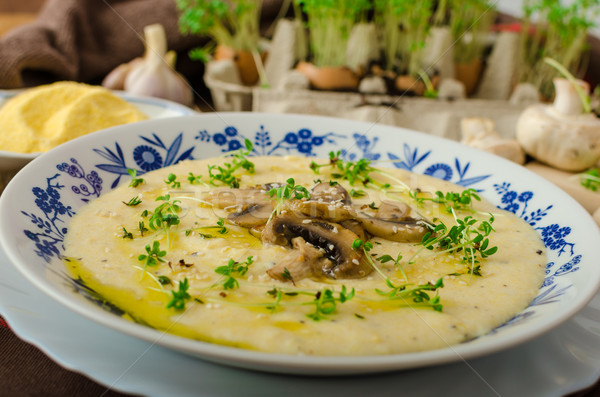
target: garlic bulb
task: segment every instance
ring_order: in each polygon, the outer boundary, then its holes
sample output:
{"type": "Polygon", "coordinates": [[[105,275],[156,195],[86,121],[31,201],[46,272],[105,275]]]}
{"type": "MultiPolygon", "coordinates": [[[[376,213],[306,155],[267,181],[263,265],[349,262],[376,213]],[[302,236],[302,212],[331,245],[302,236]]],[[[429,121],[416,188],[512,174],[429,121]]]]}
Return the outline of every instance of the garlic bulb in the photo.
{"type": "Polygon", "coordinates": [[[117,90],[125,90],[125,80],[132,68],[143,62],[144,58],[139,57],[134,59],[127,63],[124,63],[118,66],[114,69],[104,78],[102,82],[102,86],[108,89],[117,90]]]}
{"type": "Polygon", "coordinates": [[[174,59],[174,52],[167,53],[167,41],[163,26],[159,24],[145,26],[144,31],[146,42],[146,52],[141,61],[134,60],[125,66],[121,65],[122,70],[118,71],[119,67],[115,71],[114,81],[118,81],[124,74],[124,90],[133,94],[156,97],[171,100],[189,106],[193,104],[193,92],[191,87],[184,77],[179,74],[173,69],[174,59]]]}

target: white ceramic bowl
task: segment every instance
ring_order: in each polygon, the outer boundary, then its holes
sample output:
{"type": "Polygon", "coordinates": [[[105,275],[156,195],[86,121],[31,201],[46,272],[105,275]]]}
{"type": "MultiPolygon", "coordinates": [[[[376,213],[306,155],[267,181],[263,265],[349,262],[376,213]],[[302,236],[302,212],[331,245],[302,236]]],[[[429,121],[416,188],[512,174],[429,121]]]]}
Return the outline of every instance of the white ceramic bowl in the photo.
{"type": "Polygon", "coordinates": [[[536,175],[513,163],[454,142],[398,128],[331,118],[247,113],[222,113],[140,122],[93,133],[67,143],[39,157],[23,168],[7,187],[0,199],[0,241],[12,263],[37,287],[67,307],[106,326],[148,341],[216,362],[268,371],[303,374],[342,374],[375,372],[423,366],[472,358],[524,342],[558,325],[584,307],[599,287],[600,275],[596,251],[600,241],[600,231],[587,212],[565,193],[536,175]],[[515,212],[538,230],[548,249],[547,275],[538,295],[527,309],[489,334],[469,342],[441,349],[417,353],[362,357],[315,357],[269,354],[205,343],[159,332],[153,329],[121,319],[110,305],[101,305],[84,285],[68,277],[59,258],[63,251],[62,243],[72,215],[85,203],[118,185],[127,168],[135,168],[140,172],[173,164],[183,159],[212,157],[241,146],[245,137],[253,141],[255,154],[285,155],[289,154],[326,157],[330,150],[341,150],[346,159],[353,160],[364,157],[374,160],[388,160],[392,166],[439,177],[463,186],[479,189],[482,195],[499,207],[515,212]]]}
{"type": "MultiPolygon", "coordinates": [[[[150,119],[190,115],[195,113],[192,109],[174,102],[156,98],[136,96],[122,92],[115,92],[115,93],[136,106],[146,114],[150,119]]],[[[0,150],[0,171],[6,170],[10,171],[19,169],[32,160],[40,155],[40,153],[19,153],[0,150]]],[[[5,90],[0,92],[0,106],[19,93],[24,90],[5,90]]]]}

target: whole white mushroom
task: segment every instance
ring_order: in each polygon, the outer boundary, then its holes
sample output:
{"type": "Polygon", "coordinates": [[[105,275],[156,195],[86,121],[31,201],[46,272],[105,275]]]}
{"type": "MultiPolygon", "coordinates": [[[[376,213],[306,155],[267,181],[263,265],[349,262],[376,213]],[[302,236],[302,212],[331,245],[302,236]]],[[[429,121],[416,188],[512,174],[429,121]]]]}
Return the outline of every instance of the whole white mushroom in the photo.
{"type": "MultiPolygon", "coordinates": [[[[529,107],[520,115],[516,128],[516,138],[526,153],[538,160],[556,168],[568,171],[582,171],[595,165],[600,158],[600,120],[593,113],[585,112],[577,89],[571,81],[563,78],[555,78],[554,83],[556,94],[554,104],[537,104],[529,107]]],[[[576,80],[580,87],[585,93],[589,93],[589,85],[584,81],[576,80]]]]}

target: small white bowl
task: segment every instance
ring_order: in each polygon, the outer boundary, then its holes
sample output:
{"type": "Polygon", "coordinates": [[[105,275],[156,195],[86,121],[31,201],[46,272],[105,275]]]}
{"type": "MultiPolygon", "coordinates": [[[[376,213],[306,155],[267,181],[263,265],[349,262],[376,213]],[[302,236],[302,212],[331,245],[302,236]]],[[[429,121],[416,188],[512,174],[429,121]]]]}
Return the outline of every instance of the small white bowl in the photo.
{"type": "Polygon", "coordinates": [[[87,135],[66,143],[39,157],[23,168],[9,184],[0,199],[0,242],[14,266],[38,288],[70,309],[99,323],[135,337],[209,360],[236,366],[275,372],[318,375],[365,373],[418,367],[473,358],[527,341],[559,325],[586,305],[598,289],[600,277],[597,249],[600,244],[600,232],[588,213],[568,195],[542,178],[509,161],[454,142],[399,128],[324,117],[246,113],[214,113],[187,117],[151,120],[117,127],[87,135]],[[70,278],[59,258],[63,251],[62,243],[72,215],[87,202],[119,185],[128,168],[135,168],[139,172],[170,165],[187,158],[209,158],[242,146],[244,138],[251,139],[256,155],[299,155],[327,157],[329,151],[341,150],[344,158],[354,160],[364,157],[374,160],[386,160],[392,166],[438,177],[466,187],[478,189],[483,196],[499,207],[516,213],[536,229],[547,246],[548,258],[545,281],[531,305],[510,321],[488,334],[474,340],[447,348],[416,353],[365,357],[316,357],[270,354],[211,344],[162,333],[143,325],[127,321],[115,314],[112,307],[95,299],[81,282],[70,278]]]}

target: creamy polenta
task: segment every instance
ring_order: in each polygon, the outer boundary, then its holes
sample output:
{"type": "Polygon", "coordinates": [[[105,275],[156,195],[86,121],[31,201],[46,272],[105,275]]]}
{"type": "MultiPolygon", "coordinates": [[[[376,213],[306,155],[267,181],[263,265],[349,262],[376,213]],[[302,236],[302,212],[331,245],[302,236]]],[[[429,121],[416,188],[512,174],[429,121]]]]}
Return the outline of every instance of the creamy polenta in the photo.
{"type": "Polygon", "coordinates": [[[0,150],[23,153],[45,152],[62,143],[94,131],[122,124],[144,120],[148,118],[141,110],[103,87],[65,81],[31,88],[10,99],[0,109],[0,150]]]}
{"type": "Polygon", "coordinates": [[[267,352],[310,355],[380,355],[442,348],[481,336],[520,313],[536,295],[544,277],[545,249],[535,230],[516,216],[497,208],[460,187],[436,179],[399,170],[372,171],[366,184],[360,179],[346,178],[328,162],[294,157],[252,157],[253,168],[237,168],[233,184],[216,166],[231,162],[231,158],[188,161],[142,175],[135,184],[121,186],[83,207],[71,222],[66,242],[67,269],[133,320],[161,330],[204,341],[267,352]]]}

